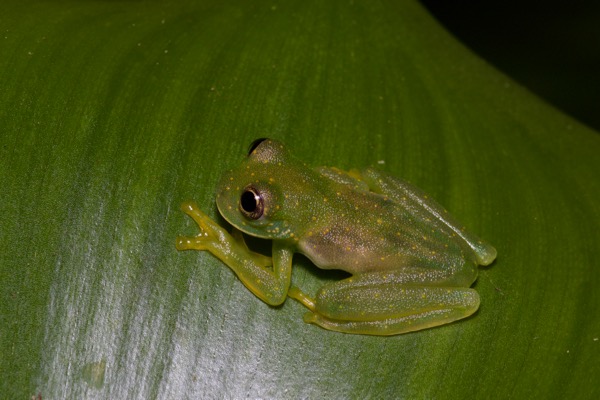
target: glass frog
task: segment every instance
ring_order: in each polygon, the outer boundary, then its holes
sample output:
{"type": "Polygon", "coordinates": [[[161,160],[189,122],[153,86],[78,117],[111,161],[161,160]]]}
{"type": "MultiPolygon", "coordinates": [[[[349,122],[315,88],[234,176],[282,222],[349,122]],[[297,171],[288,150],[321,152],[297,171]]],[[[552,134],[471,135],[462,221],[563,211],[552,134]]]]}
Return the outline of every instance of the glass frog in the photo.
{"type": "Polygon", "coordinates": [[[201,233],[194,237],[178,237],[176,247],[180,250],[208,250],[231,268],[247,288],[259,298],[270,305],[280,305],[289,297],[296,299],[308,309],[303,320],[329,330],[355,334],[392,335],[433,327],[467,317],[478,309],[480,300],[477,292],[470,287],[477,277],[478,266],[492,263],[497,253],[493,247],[469,233],[438,204],[414,186],[374,169],[344,171],[328,167],[311,168],[293,156],[282,143],[269,139],[259,139],[254,142],[241,166],[224,174],[217,188],[216,201],[219,212],[233,227],[233,233],[229,233],[205,214],[193,203],[182,203],[182,210],[196,221],[201,233]],[[322,269],[339,269],[349,273],[350,277],[323,285],[313,298],[291,283],[293,253],[302,253],[322,269]],[[272,258],[249,250],[241,233],[272,241],[272,258]]]}

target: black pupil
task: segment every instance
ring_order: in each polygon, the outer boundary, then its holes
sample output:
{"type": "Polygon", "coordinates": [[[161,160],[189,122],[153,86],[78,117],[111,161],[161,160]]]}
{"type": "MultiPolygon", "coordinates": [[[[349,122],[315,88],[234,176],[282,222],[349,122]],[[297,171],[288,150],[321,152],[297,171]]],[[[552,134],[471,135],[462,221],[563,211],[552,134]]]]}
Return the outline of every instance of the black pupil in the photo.
{"type": "Polygon", "coordinates": [[[242,194],[240,202],[241,202],[241,206],[244,211],[251,213],[255,211],[257,207],[257,202],[258,200],[256,194],[251,191],[247,191],[242,194]]]}

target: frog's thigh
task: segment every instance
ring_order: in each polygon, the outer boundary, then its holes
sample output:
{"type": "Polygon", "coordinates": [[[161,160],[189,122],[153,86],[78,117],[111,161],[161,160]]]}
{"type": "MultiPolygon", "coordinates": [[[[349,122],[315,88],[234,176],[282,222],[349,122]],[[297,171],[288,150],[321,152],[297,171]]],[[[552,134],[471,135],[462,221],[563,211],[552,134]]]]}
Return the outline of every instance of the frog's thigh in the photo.
{"type": "Polygon", "coordinates": [[[448,230],[449,233],[456,234],[461,237],[474,253],[477,263],[481,265],[488,265],[496,258],[497,252],[492,246],[466,231],[461,223],[452,217],[442,206],[432,199],[420,189],[407,182],[379,171],[371,168],[368,168],[357,173],[372,191],[385,195],[407,209],[412,210],[416,217],[427,220],[437,225],[439,229],[448,230]]]}
{"type": "Polygon", "coordinates": [[[479,296],[475,290],[462,287],[447,287],[408,285],[393,283],[354,286],[344,281],[324,286],[318,293],[315,300],[315,310],[305,315],[305,321],[319,325],[326,329],[350,333],[381,335],[390,335],[423,329],[448,323],[468,316],[475,312],[479,305],[479,296]]]}

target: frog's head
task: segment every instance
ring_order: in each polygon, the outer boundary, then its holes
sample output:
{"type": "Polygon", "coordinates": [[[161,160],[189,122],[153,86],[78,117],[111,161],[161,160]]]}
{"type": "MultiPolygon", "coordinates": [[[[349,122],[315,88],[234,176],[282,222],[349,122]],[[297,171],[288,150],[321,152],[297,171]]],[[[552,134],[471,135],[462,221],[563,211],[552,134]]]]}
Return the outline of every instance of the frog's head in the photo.
{"type": "Polygon", "coordinates": [[[224,174],[218,186],[216,201],[219,211],[228,222],[241,231],[250,235],[267,239],[287,239],[294,236],[293,220],[296,214],[294,210],[297,206],[299,201],[297,193],[302,192],[301,183],[307,180],[302,178],[306,167],[288,152],[282,143],[271,139],[258,139],[250,145],[248,155],[244,161],[239,167],[224,174]]]}

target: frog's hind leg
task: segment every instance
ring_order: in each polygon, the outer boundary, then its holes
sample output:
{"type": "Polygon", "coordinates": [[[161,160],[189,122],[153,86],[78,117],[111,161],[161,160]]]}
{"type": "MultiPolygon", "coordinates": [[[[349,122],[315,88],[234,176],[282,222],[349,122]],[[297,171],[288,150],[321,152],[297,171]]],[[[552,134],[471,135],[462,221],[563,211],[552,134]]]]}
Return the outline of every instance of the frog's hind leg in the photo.
{"type": "Polygon", "coordinates": [[[353,173],[359,174],[361,179],[367,184],[371,191],[387,196],[412,213],[414,217],[429,221],[430,224],[437,224],[437,228],[446,231],[452,236],[460,236],[473,254],[478,265],[488,265],[493,262],[498,252],[488,243],[464,230],[463,226],[440,205],[420,189],[402,180],[371,168],[353,173]]]}
{"type": "Polygon", "coordinates": [[[383,335],[394,335],[428,328],[448,323],[469,316],[478,309],[480,298],[475,290],[463,287],[450,287],[428,286],[416,284],[381,283],[371,279],[361,282],[360,278],[351,277],[342,281],[327,285],[320,289],[314,301],[306,296],[308,304],[297,297],[296,293],[290,294],[311,309],[304,317],[305,322],[315,324],[329,330],[358,334],[383,335]]]}

